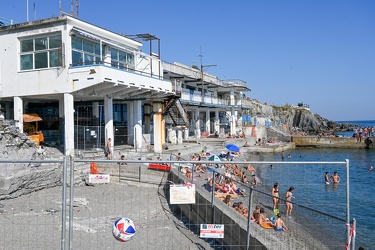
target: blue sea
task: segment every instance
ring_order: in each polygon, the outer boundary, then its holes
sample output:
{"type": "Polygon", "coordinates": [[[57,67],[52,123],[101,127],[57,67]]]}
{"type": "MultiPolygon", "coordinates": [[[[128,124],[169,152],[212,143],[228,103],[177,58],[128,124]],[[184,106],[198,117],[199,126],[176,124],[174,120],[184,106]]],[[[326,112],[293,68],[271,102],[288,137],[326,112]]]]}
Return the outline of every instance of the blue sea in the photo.
{"type": "MultiPolygon", "coordinates": [[[[372,166],[375,168],[375,149],[332,149],[299,148],[285,152],[285,158],[284,162],[291,161],[302,161],[306,162],[315,161],[344,162],[347,158],[349,162],[350,200],[350,219],[355,218],[357,223],[356,238],[356,250],[360,245],[366,249],[375,249],[375,170],[370,172],[369,167],[372,166]],[[291,158],[286,157],[291,153],[291,158]]],[[[273,183],[278,182],[281,194],[284,195],[286,190],[291,186],[296,186],[294,196],[298,197],[293,201],[346,220],[345,200],[346,198],[346,186],[345,165],[307,165],[297,168],[291,163],[289,167],[285,166],[262,167],[261,179],[265,182],[266,186],[273,186],[273,183]],[[327,170],[331,176],[335,170],[339,173],[341,180],[339,186],[325,185],[324,178],[324,174],[327,170]]],[[[250,161],[281,161],[281,153],[270,154],[250,155],[250,161]]],[[[348,123],[358,124],[361,127],[375,126],[375,121],[344,121],[348,123]]],[[[353,131],[341,134],[344,136],[352,137],[353,131]]]]}

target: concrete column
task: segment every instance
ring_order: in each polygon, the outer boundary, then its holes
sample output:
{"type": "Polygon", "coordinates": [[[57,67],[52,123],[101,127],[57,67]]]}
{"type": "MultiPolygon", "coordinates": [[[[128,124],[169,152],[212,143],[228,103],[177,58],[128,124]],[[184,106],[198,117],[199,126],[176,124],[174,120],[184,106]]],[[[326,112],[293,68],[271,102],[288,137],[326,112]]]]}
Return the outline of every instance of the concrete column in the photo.
{"type": "MultiPolygon", "coordinates": [[[[59,143],[61,146],[65,145],[65,131],[64,116],[65,118],[64,109],[64,97],[63,97],[59,99],[59,143]]],[[[75,116],[77,116],[77,111],[73,111],[75,112],[75,116]]],[[[77,149],[78,147],[78,140],[77,142],[77,149]]],[[[77,137],[79,136],[77,135],[76,135],[77,137]]]]}
{"type": "Polygon", "coordinates": [[[199,114],[199,110],[195,110],[194,114],[196,126],[195,127],[195,135],[196,139],[200,139],[201,138],[200,123],[199,114]]]}
{"type": "Polygon", "coordinates": [[[184,128],[184,139],[187,140],[188,140],[189,136],[189,129],[188,128],[184,128]]]}
{"type": "Polygon", "coordinates": [[[150,129],[151,119],[150,114],[151,116],[151,105],[149,104],[144,104],[144,112],[145,120],[144,133],[146,134],[150,134],[150,129]]]}
{"type": "Polygon", "coordinates": [[[99,103],[100,102],[94,102],[92,103],[93,107],[93,115],[95,118],[95,125],[101,125],[99,124],[100,118],[99,103]]]}
{"type": "Polygon", "coordinates": [[[64,134],[65,156],[74,156],[74,99],[73,95],[68,93],[64,93],[64,134]]]}
{"type": "Polygon", "coordinates": [[[236,118],[234,109],[232,109],[231,112],[231,123],[230,127],[231,135],[237,134],[236,133],[236,118]]]}
{"type": "Polygon", "coordinates": [[[142,116],[141,101],[135,101],[133,106],[134,108],[134,119],[135,123],[134,128],[134,147],[137,151],[138,150],[142,148],[142,116]]]}
{"type": "Polygon", "coordinates": [[[234,91],[232,89],[230,92],[230,104],[231,106],[235,105],[234,91]]]}
{"type": "Polygon", "coordinates": [[[154,152],[157,153],[162,153],[162,143],[163,145],[162,136],[162,119],[163,103],[161,102],[154,102],[153,105],[153,110],[154,114],[153,119],[154,142],[154,152]]]}
{"type": "Polygon", "coordinates": [[[211,134],[210,127],[210,112],[208,109],[206,112],[205,130],[209,132],[209,134],[211,134]]]}
{"type": "MultiPolygon", "coordinates": [[[[164,116],[162,116],[162,126],[161,133],[162,139],[162,143],[163,145],[166,141],[166,128],[164,116]]],[[[164,106],[163,104],[163,108],[164,110],[164,106]]]]}
{"type": "Polygon", "coordinates": [[[15,124],[18,129],[20,133],[23,133],[23,99],[19,97],[14,97],[14,116],[15,124]]]}
{"type": "Polygon", "coordinates": [[[128,104],[127,102],[127,109],[128,133],[128,144],[132,144],[134,141],[134,131],[133,129],[135,124],[134,123],[134,107],[133,102],[129,102],[128,104]]]}
{"type": "Polygon", "coordinates": [[[114,139],[114,135],[113,116],[113,100],[111,97],[105,96],[104,99],[104,112],[105,132],[105,143],[107,143],[108,138],[111,138],[111,149],[113,153],[114,139]]]}
{"type": "Polygon", "coordinates": [[[181,129],[178,129],[177,132],[177,144],[182,144],[183,142],[182,134],[183,134],[181,129]]]}
{"type": "Polygon", "coordinates": [[[220,125],[219,112],[217,109],[215,112],[215,118],[214,122],[215,132],[217,131],[217,133],[220,133],[220,125]]]}

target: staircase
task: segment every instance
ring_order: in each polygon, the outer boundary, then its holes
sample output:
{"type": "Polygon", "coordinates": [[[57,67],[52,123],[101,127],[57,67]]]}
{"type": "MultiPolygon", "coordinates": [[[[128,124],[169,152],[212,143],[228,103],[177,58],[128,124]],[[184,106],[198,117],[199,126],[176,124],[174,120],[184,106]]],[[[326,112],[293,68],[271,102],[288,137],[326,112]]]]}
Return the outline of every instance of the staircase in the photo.
{"type": "Polygon", "coordinates": [[[184,126],[188,127],[189,121],[185,110],[182,105],[177,96],[172,96],[167,102],[163,111],[163,115],[167,124],[169,124],[173,126],[184,126]]]}

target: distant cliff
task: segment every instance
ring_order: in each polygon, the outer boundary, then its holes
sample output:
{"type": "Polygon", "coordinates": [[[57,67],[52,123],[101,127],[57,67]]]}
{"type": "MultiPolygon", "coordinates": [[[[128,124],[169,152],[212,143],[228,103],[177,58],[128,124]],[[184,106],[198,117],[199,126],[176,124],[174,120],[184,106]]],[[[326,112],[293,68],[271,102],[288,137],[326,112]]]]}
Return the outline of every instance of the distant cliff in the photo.
{"type": "Polygon", "coordinates": [[[262,117],[272,122],[273,125],[286,124],[290,130],[296,129],[310,134],[327,133],[331,133],[339,131],[346,131],[350,130],[353,124],[341,124],[327,119],[322,117],[318,114],[313,114],[310,110],[306,108],[293,106],[289,105],[281,106],[274,106],[266,105],[254,102],[252,106],[251,112],[253,117],[262,117]]]}

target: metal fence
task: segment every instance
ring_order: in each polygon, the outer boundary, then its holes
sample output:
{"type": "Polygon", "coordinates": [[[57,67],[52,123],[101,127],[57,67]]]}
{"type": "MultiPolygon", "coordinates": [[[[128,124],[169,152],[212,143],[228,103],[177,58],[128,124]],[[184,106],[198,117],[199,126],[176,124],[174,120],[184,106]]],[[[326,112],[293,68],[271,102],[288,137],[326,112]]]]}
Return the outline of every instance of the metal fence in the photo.
{"type": "MultiPolygon", "coordinates": [[[[4,167],[2,173],[3,183],[14,183],[14,190],[6,189],[4,184],[0,194],[0,249],[110,249],[124,247],[131,249],[322,249],[342,249],[351,238],[349,227],[349,192],[348,170],[346,170],[345,202],[335,205],[345,207],[346,218],[328,213],[326,209],[329,203],[303,202],[293,202],[294,208],[292,217],[285,217],[285,200],[281,193],[279,210],[289,232],[280,232],[263,228],[251,221],[251,214],[257,204],[263,207],[267,217],[274,217],[272,198],[270,193],[273,183],[264,180],[256,186],[241,182],[239,176],[227,176],[221,162],[202,161],[198,164],[206,164],[206,171],[202,173],[192,171],[192,175],[188,179],[181,169],[194,169],[198,163],[194,161],[179,161],[165,160],[166,164],[171,167],[171,171],[151,170],[147,166],[155,161],[144,160],[110,160],[65,159],[59,160],[31,161],[0,161],[0,165],[4,167]],[[117,241],[112,234],[113,221],[121,217],[130,217],[136,224],[137,231],[133,239],[124,243],[117,241]],[[195,184],[195,204],[170,204],[170,188],[174,183],[195,184]],[[223,200],[227,194],[207,191],[210,178],[215,178],[231,180],[246,195],[232,194],[230,207],[223,200]],[[225,226],[224,238],[210,238],[200,237],[201,224],[220,224],[225,226]],[[88,178],[94,162],[101,173],[109,174],[111,180],[106,184],[91,184],[88,178]],[[243,208],[248,209],[248,217],[232,208],[233,203],[242,203],[243,208]]],[[[311,171],[313,175],[320,175],[325,169],[349,169],[349,162],[229,162],[237,165],[241,169],[248,164],[256,165],[258,176],[262,168],[271,164],[280,168],[285,165],[284,173],[312,166],[311,171]]],[[[303,192],[313,192],[318,185],[309,185],[301,181],[294,184],[295,189],[303,192]]],[[[354,250],[354,238],[350,247],[354,250]]],[[[243,170],[249,177],[251,172],[243,170]]],[[[288,182],[279,184],[289,186],[288,182]]]]}

